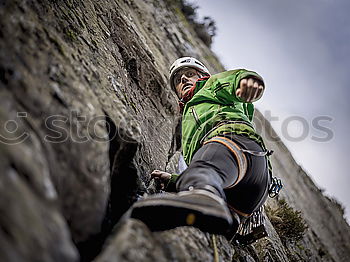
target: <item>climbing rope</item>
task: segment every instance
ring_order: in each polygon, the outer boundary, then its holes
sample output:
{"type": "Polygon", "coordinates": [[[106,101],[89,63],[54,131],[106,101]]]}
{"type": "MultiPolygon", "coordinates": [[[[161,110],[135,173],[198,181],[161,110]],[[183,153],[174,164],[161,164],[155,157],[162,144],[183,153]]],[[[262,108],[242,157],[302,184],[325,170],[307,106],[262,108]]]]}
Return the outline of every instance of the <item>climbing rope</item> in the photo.
{"type": "Polygon", "coordinates": [[[218,251],[216,243],[216,236],[214,235],[212,235],[213,248],[214,252],[214,262],[219,262],[219,258],[218,251]]]}

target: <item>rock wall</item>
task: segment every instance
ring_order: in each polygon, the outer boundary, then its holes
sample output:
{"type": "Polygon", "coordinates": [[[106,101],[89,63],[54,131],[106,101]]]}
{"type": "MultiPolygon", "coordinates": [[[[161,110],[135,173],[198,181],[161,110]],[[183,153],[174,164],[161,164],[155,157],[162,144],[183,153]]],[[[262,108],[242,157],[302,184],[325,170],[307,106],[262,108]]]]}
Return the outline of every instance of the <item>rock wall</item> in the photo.
{"type": "Polygon", "coordinates": [[[211,261],[215,256],[222,261],[285,261],[297,260],[332,261],[346,261],[350,257],[349,228],[336,205],[326,198],[297,164],[283,144],[274,133],[270,125],[257,112],[257,124],[269,142],[269,147],[277,151],[273,159],[276,175],[281,177],[286,185],[283,196],[295,208],[301,210],[309,229],[300,243],[287,245],[281,242],[274,228],[268,223],[269,237],[247,247],[234,246],[221,236],[214,237],[188,227],[153,234],[141,222],[122,217],[131,205],[146,192],[149,184],[149,173],[154,169],[164,169],[170,164],[171,157],[179,147],[176,131],[179,123],[178,111],[175,97],[167,84],[168,65],[179,56],[192,55],[204,61],[213,73],[224,70],[215,55],[198,39],[181,11],[169,0],[58,1],[4,0],[0,2],[0,140],[0,257],[1,261],[148,261],[211,261]],[[214,245],[219,249],[216,255],[214,245]]]}

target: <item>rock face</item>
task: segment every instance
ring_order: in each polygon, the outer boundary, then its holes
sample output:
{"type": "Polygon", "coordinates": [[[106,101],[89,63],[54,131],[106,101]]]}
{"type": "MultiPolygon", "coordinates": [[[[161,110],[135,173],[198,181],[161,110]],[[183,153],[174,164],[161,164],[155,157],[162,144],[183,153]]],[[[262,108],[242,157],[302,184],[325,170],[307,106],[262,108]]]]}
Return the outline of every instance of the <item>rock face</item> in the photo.
{"type": "Polygon", "coordinates": [[[285,189],[281,195],[290,205],[301,211],[309,229],[298,243],[282,243],[272,225],[268,223],[269,237],[247,247],[233,246],[223,237],[214,237],[192,228],[181,228],[152,234],[140,221],[121,218],[131,205],[146,192],[152,170],[174,167],[170,160],[180,146],[176,134],[179,122],[176,100],[166,81],[169,64],[179,56],[192,55],[204,61],[213,73],[224,70],[215,56],[198,38],[177,6],[170,0],[56,1],[6,0],[0,2],[0,173],[0,261],[143,261],[210,261],[216,257],[222,261],[310,261],[346,261],[350,254],[350,239],[349,228],[336,204],[324,197],[304,171],[297,165],[288,151],[261,115],[257,113],[257,123],[268,142],[268,146],[276,151],[273,161],[276,175],[284,179],[285,189]]]}

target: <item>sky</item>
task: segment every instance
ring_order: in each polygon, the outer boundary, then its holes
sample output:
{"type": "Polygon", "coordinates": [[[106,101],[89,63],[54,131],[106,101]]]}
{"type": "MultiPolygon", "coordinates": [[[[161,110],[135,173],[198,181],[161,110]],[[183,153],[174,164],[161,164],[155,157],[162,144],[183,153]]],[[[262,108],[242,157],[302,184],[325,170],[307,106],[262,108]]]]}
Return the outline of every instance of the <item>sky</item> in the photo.
{"type": "Polygon", "coordinates": [[[312,178],[318,187],[325,190],[325,194],[336,198],[345,208],[345,216],[350,222],[350,172],[347,166],[350,161],[350,102],[350,15],[350,0],[266,0],[262,1],[252,0],[194,0],[190,2],[198,6],[199,17],[210,16],[215,20],[217,29],[212,48],[227,69],[246,68],[257,72],[264,77],[266,90],[262,99],[254,104],[266,117],[273,116],[271,124],[291,152],[295,159],[312,178]]]}

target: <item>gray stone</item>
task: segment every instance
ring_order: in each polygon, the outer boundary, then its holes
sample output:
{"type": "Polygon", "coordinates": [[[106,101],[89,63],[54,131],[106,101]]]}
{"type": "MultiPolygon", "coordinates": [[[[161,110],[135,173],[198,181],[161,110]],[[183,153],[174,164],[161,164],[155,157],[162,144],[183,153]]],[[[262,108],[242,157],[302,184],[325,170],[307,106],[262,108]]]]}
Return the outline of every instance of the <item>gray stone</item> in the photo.
{"type": "Polygon", "coordinates": [[[93,261],[98,262],[105,262],[128,261],[168,261],[166,253],[164,249],[165,243],[156,239],[146,226],[141,221],[130,219],[119,225],[114,232],[116,237],[115,237],[107,242],[107,246],[102,255],[93,261]]]}
{"type": "Polygon", "coordinates": [[[45,151],[38,136],[31,128],[28,121],[24,115],[19,117],[15,110],[10,111],[11,97],[4,90],[0,90],[0,99],[2,106],[0,110],[0,124],[6,127],[0,130],[1,139],[0,148],[0,190],[1,194],[0,201],[0,261],[78,261],[78,253],[71,239],[71,235],[67,224],[60,212],[56,191],[51,180],[49,164],[45,157],[45,151]],[[7,128],[9,123],[14,124],[13,128],[7,128]]]}

